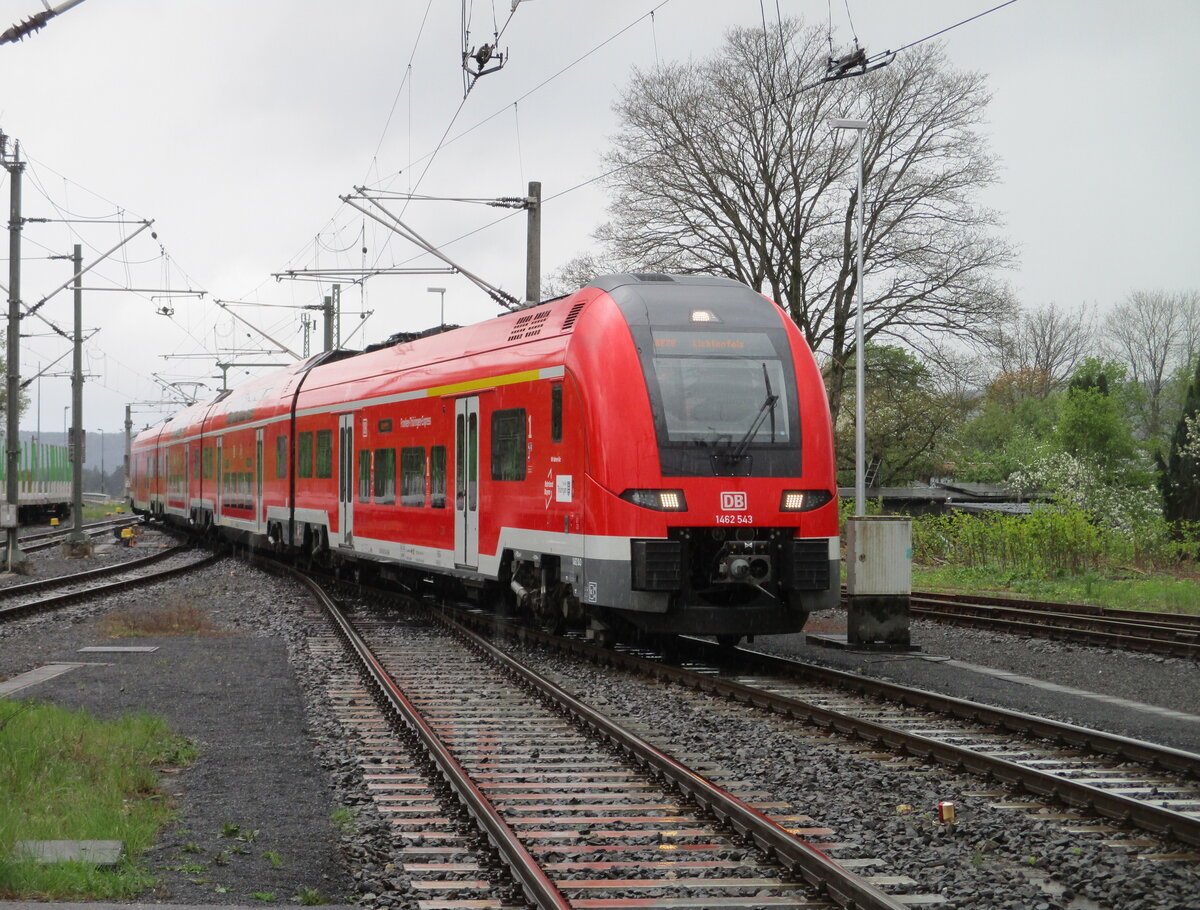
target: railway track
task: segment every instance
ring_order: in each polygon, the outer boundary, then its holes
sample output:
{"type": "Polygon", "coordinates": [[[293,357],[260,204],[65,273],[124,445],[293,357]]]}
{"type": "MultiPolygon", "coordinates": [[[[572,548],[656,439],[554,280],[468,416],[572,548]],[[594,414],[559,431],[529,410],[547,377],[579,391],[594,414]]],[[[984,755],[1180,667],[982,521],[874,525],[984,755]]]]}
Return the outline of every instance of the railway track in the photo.
{"type": "MultiPolygon", "coordinates": [[[[59,544],[73,531],[72,527],[64,525],[50,530],[40,531],[26,535],[19,537],[19,549],[28,553],[50,549],[59,544]]],[[[109,519],[83,525],[82,532],[91,537],[99,537],[112,530],[139,524],[141,520],[134,516],[126,516],[115,519],[109,519]]],[[[0,546],[0,557],[6,552],[6,547],[0,546]]]]}
{"type": "Polygon", "coordinates": [[[1200,615],[1157,613],[1048,602],[1016,600],[978,596],[914,592],[910,598],[911,616],[940,622],[1070,642],[1194,659],[1200,658],[1200,615]]]}
{"type": "Polygon", "coordinates": [[[733,793],[709,783],[695,756],[668,756],[446,617],[434,621],[422,610],[385,623],[345,611],[314,583],[308,581],[342,640],[353,651],[367,686],[393,728],[364,712],[365,691],[342,691],[342,706],[385,752],[366,778],[381,809],[405,841],[401,859],[419,897],[454,892],[455,902],[421,902],[421,907],[518,906],[525,900],[538,907],[609,908],[664,905],[677,908],[824,907],[894,908],[940,902],[935,895],[889,895],[883,887],[902,890],[916,882],[901,878],[879,887],[846,866],[872,866],[870,860],[840,865],[797,836],[811,821],[765,793],[733,793]],[[457,820],[467,815],[494,849],[515,889],[502,904],[469,902],[496,899],[495,861],[479,855],[457,820]],[[397,737],[411,748],[402,755],[392,744],[397,737]],[[456,806],[447,808],[444,797],[452,792],[456,806]]]}
{"type": "Polygon", "coordinates": [[[144,557],[78,573],[39,580],[0,588],[0,624],[81,601],[167,579],[211,564],[221,558],[221,554],[206,554],[199,559],[183,559],[192,549],[183,545],[171,547],[144,557]],[[174,565],[160,566],[165,561],[174,561],[174,565]]]}
{"type": "MultiPolygon", "coordinates": [[[[789,716],[888,750],[933,761],[1023,789],[1077,809],[1190,846],[1200,845],[1200,756],[1131,739],[743,649],[730,652],[708,642],[686,639],[677,643],[673,664],[643,652],[602,649],[591,644],[505,624],[503,633],[574,652],[578,657],[671,681],[789,716]]],[[[496,629],[496,618],[472,613],[463,616],[472,626],[496,629]]]]}

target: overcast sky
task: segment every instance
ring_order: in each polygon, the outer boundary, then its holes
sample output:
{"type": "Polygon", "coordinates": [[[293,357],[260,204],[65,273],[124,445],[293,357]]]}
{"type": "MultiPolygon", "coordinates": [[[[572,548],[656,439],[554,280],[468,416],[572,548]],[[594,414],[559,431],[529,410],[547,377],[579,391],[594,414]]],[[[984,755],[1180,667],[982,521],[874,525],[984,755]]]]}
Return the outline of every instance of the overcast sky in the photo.
{"type": "MultiPolygon", "coordinates": [[[[444,0],[85,0],[21,43],[0,46],[0,130],[20,141],[29,162],[24,184],[25,217],[155,219],[156,241],[147,230],[84,279],[85,288],[203,289],[205,298],[84,291],[85,327],[99,330],[87,344],[86,428],[117,432],[132,400],[138,427],[164,413],[144,403],[164,398],[161,382],[200,381],[219,389],[217,359],[281,363],[289,359],[213,303],[214,298],[272,305],[275,309],[239,307],[234,311],[299,353],[301,306],[319,303],[322,285],[271,278],[286,269],[378,264],[436,268],[438,264],[338,200],[359,184],[454,197],[518,196],[536,179],[550,197],[593,178],[614,123],[610,107],[634,66],[711,57],[729,26],[774,22],[777,12],[834,28],[836,43],[849,44],[853,30],[869,53],[900,47],[995,5],[998,0],[666,0],[524,0],[499,42],[510,54],[505,69],[483,78],[462,102],[460,3],[444,0]],[[229,351],[249,348],[265,352],[236,358],[229,351]]],[[[953,66],[985,72],[993,92],[988,131],[1004,177],[984,198],[1002,213],[1022,258],[1009,279],[1022,305],[1108,308],[1133,289],[1200,289],[1197,172],[1200,2],[1021,0],[941,37],[953,66]]],[[[437,324],[439,296],[426,288],[445,286],[446,321],[464,323],[493,315],[499,308],[460,276],[378,277],[343,292],[343,336],[351,347],[437,324]]],[[[436,245],[478,231],[445,249],[465,267],[519,297],[524,289],[525,214],[459,203],[414,202],[404,218],[436,245]]],[[[34,304],[70,277],[69,262],[47,260],[81,242],[88,262],[132,232],[134,225],[29,223],[24,232],[23,300],[34,304]]],[[[592,246],[590,234],[604,218],[603,190],[592,184],[545,205],[543,263],[546,273],[592,246]]],[[[70,395],[65,360],[36,386],[22,428],[60,432],[70,395]]],[[[69,349],[47,326],[25,320],[21,374],[28,376],[69,349]]],[[[470,0],[474,46],[509,18],[511,0],[470,0]]],[[[0,0],[0,29],[41,10],[41,0],[0,0]]],[[[40,311],[69,329],[72,296],[65,290],[40,311]]]]}

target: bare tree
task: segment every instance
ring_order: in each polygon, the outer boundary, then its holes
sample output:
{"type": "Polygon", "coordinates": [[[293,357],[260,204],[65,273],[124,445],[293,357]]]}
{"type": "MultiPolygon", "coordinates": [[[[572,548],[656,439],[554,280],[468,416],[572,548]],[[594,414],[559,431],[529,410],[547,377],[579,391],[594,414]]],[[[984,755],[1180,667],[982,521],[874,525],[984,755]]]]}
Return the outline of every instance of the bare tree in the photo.
{"type": "Polygon", "coordinates": [[[1001,328],[994,342],[1000,372],[1039,378],[1028,389],[1033,396],[1044,399],[1053,391],[1064,387],[1082,360],[1095,352],[1095,337],[1092,314],[1083,306],[1072,312],[1050,305],[1042,308],[1020,312],[1010,325],[1001,328]]]}
{"type": "Polygon", "coordinates": [[[789,20],[777,30],[732,29],[722,50],[703,63],[678,64],[635,73],[616,109],[622,123],[610,153],[611,221],[597,233],[614,258],[647,270],[725,275],[756,287],[786,306],[811,345],[827,355],[831,405],[836,415],[854,342],[857,161],[853,142],[830,131],[829,118],[856,114],[870,121],[865,140],[865,335],[899,337],[918,348],[946,333],[971,340],[983,336],[1011,304],[995,272],[1012,264],[1011,247],[995,237],[998,216],[975,203],[975,192],[996,180],[995,162],[978,130],[989,98],[982,75],[950,69],[939,46],[925,45],[900,56],[891,66],[860,78],[820,84],[826,68],[825,35],[789,20]]]}
{"type": "Polygon", "coordinates": [[[602,260],[593,254],[583,254],[573,258],[549,274],[543,282],[543,298],[546,299],[567,294],[587,285],[598,276],[622,271],[625,267],[620,263],[602,260]]]}
{"type": "Polygon", "coordinates": [[[1186,369],[1197,352],[1200,339],[1200,294],[1193,292],[1172,294],[1164,291],[1135,291],[1109,313],[1105,323],[1107,348],[1112,356],[1128,365],[1130,374],[1145,396],[1145,409],[1142,415],[1144,433],[1151,438],[1160,437],[1166,429],[1163,414],[1164,394],[1175,370],[1186,369]]]}

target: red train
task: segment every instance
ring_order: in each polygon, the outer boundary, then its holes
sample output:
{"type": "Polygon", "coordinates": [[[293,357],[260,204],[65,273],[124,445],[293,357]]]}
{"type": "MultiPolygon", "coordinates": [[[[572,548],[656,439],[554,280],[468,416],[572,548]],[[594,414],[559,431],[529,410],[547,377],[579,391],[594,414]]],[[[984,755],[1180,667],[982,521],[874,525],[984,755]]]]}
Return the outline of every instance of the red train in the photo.
{"type": "Polygon", "coordinates": [[[372,572],[415,589],[431,584],[486,600],[513,600],[545,621],[585,620],[595,637],[606,639],[629,632],[706,634],[734,643],[742,636],[800,630],[810,610],[836,603],[839,587],[837,498],[830,419],[822,378],[802,335],[781,308],[744,285],[726,279],[625,274],[606,277],[571,295],[455,330],[394,340],[362,354],[336,350],[257,379],[141,433],[133,443],[131,506],[143,514],[198,527],[328,565],[372,572]]]}

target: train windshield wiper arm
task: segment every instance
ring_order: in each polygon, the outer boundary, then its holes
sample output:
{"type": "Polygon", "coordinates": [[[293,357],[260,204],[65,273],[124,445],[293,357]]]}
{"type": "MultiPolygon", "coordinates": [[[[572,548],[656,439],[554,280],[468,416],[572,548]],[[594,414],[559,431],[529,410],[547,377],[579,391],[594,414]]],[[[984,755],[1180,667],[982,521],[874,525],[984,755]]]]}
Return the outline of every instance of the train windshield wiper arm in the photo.
{"type": "Polygon", "coordinates": [[[773,392],[769,377],[766,362],[762,366],[765,385],[767,394],[752,424],[730,456],[730,461],[736,463],[743,457],[745,451],[766,417],[770,414],[772,430],[772,442],[775,436],[775,408],[779,397],[773,392]]]}

